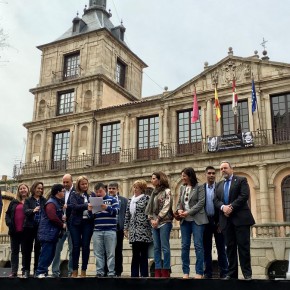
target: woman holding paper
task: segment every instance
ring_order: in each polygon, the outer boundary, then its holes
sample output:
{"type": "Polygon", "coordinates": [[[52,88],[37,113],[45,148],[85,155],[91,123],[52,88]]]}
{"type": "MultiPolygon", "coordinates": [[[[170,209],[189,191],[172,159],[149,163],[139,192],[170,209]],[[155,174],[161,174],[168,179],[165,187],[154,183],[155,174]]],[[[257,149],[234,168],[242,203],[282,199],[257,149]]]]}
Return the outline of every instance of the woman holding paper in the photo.
{"type": "Polygon", "coordinates": [[[70,203],[71,203],[72,212],[70,216],[69,224],[69,228],[72,240],[73,246],[72,254],[73,266],[73,270],[72,277],[76,278],[78,275],[79,260],[80,252],[80,248],[82,248],[82,256],[81,277],[86,277],[86,271],[88,263],[90,252],[90,243],[93,232],[93,222],[92,207],[89,201],[89,197],[91,193],[89,191],[89,182],[86,176],[81,176],[77,178],[75,187],[76,191],[71,197],[70,203]]]}

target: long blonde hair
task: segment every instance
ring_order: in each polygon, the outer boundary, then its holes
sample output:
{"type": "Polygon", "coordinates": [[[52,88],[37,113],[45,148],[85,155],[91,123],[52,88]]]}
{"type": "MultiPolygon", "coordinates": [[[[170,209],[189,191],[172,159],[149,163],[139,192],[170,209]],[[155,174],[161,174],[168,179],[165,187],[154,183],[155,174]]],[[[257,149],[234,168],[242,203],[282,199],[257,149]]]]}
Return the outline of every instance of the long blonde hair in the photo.
{"type": "Polygon", "coordinates": [[[84,180],[86,180],[88,184],[88,189],[89,187],[89,182],[87,177],[83,175],[81,176],[80,176],[76,179],[76,183],[75,186],[76,192],[80,194],[81,192],[80,186],[79,186],[81,181],[84,180]]]}

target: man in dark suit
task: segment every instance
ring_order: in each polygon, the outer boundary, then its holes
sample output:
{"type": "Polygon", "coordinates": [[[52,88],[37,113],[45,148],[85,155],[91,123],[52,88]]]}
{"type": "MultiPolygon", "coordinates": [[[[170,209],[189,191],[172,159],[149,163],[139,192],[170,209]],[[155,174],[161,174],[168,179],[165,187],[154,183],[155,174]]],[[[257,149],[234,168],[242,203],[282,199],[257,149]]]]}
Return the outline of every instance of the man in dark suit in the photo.
{"type": "Polygon", "coordinates": [[[117,277],[120,277],[123,271],[123,250],[124,228],[124,223],[126,210],[128,201],[127,198],[120,196],[119,192],[118,183],[114,181],[108,183],[108,191],[109,195],[115,197],[117,200],[119,204],[119,212],[117,218],[117,241],[115,253],[115,273],[117,277]]]}
{"type": "Polygon", "coordinates": [[[220,229],[219,222],[219,211],[215,209],[213,201],[216,183],[215,182],[215,168],[211,166],[207,166],[205,170],[206,180],[207,181],[204,185],[205,193],[205,208],[209,222],[208,224],[205,224],[205,228],[203,236],[204,254],[204,263],[205,267],[204,272],[204,278],[212,278],[213,271],[212,266],[212,240],[213,236],[214,236],[218,257],[218,261],[220,276],[220,278],[225,278],[227,274],[228,270],[228,264],[223,234],[220,229]]]}
{"type": "Polygon", "coordinates": [[[224,235],[227,248],[227,254],[229,265],[228,274],[225,279],[238,278],[238,258],[237,253],[238,251],[240,264],[243,275],[246,280],[250,280],[252,277],[250,249],[250,228],[255,222],[248,205],[248,201],[250,193],[249,185],[246,178],[234,175],[232,165],[227,161],[223,161],[220,166],[220,170],[224,180],[218,183],[216,187],[214,203],[217,210],[219,210],[219,224],[224,235]]]}

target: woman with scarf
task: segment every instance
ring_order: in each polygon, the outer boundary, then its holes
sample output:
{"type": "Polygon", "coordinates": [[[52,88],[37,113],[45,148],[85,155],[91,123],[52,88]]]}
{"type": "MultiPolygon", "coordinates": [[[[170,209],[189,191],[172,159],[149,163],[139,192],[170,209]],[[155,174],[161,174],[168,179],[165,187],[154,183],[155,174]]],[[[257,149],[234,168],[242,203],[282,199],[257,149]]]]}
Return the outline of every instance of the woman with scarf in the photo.
{"type": "Polygon", "coordinates": [[[177,211],[180,219],[181,239],[182,248],[181,251],[183,278],[189,278],[190,266],[190,252],[191,236],[193,235],[194,246],[196,257],[195,274],[194,278],[199,279],[203,278],[204,266],[204,258],[203,239],[204,225],[208,223],[208,219],[205,210],[205,190],[203,185],[199,186],[198,183],[195,171],[192,167],[187,167],[182,170],[181,175],[183,182],[183,184],[180,189],[180,193],[177,207],[177,211]]]}
{"type": "Polygon", "coordinates": [[[30,271],[31,257],[34,244],[34,276],[36,271],[38,264],[39,257],[41,249],[41,244],[37,236],[40,219],[41,213],[47,200],[43,197],[44,187],[43,182],[39,181],[35,181],[30,189],[31,196],[25,200],[24,207],[25,218],[24,225],[24,229],[26,233],[24,237],[23,253],[22,253],[25,258],[25,271],[27,271],[27,275],[29,275],[30,271]]]}
{"type": "Polygon", "coordinates": [[[152,239],[152,230],[149,222],[145,213],[145,210],[149,200],[149,196],[144,194],[147,187],[147,184],[145,180],[138,180],[134,182],[133,187],[134,194],[128,201],[125,217],[124,228],[124,235],[129,239],[129,243],[132,244],[131,277],[139,277],[139,273],[143,277],[148,277],[148,247],[152,239]]]}
{"type": "Polygon", "coordinates": [[[162,171],[152,173],[151,182],[154,187],[154,189],[150,197],[148,205],[146,209],[146,214],[147,214],[153,229],[154,254],[155,268],[155,277],[170,277],[171,266],[170,261],[171,256],[170,251],[170,245],[169,241],[170,237],[170,233],[172,228],[172,222],[173,218],[172,205],[173,201],[169,187],[168,177],[162,171]],[[162,251],[164,256],[163,267],[162,264],[162,251]]]}

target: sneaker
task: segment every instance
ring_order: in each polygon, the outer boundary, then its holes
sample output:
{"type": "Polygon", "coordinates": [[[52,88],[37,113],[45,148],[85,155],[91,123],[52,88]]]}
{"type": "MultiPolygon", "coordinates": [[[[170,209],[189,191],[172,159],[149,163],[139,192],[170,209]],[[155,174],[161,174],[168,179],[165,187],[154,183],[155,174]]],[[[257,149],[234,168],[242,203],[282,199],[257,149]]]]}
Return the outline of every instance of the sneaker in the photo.
{"type": "Polygon", "coordinates": [[[101,274],[98,274],[97,272],[96,277],[98,278],[100,278],[105,277],[101,274]]]}
{"type": "Polygon", "coordinates": [[[37,278],[46,278],[46,275],[44,274],[40,274],[35,277],[37,278]]]}
{"type": "Polygon", "coordinates": [[[17,277],[17,273],[11,273],[9,276],[9,278],[16,278],[17,277]]]}

